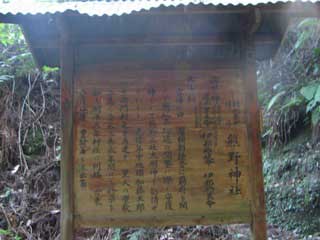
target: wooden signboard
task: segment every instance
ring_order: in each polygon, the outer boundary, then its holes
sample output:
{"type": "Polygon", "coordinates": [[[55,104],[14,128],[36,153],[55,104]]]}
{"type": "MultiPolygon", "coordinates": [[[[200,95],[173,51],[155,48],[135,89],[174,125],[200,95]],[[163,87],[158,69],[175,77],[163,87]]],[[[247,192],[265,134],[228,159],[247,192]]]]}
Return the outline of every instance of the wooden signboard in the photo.
{"type": "MultiPolygon", "coordinates": [[[[64,116],[69,116],[63,121],[64,139],[70,139],[63,153],[71,161],[63,162],[63,188],[70,193],[64,195],[63,224],[65,239],[70,239],[74,228],[91,227],[192,225],[205,225],[217,223],[251,223],[255,239],[265,239],[265,217],[259,136],[259,113],[257,104],[255,71],[252,48],[246,47],[243,56],[243,61],[236,64],[227,63],[201,68],[186,66],[169,68],[158,66],[154,68],[105,65],[83,65],[66,64],[62,76],[72,73],[71,83],[63,80],[62,91],[62,108],[64,116]]],[[[65,55],[68,51],[72,54],[72,49],[65,47],[65,55]]]]}
{"type": "Polygon", "coordinates": [[[74,165],[75,213],[81,226],[109,225],[113,226],[126,225],[140,226],[151,225],[157,226],[162,225],[207,224],[214,222],[249,222],[248,175],[248,139],[245,114],[245,94],[243,78],[239,69],[219,69],[207,71],[134,71],[116,72],[112,70],[97,69],[91,70],[86,69],[76,74],[74,101],[75,122],[74,141],[74,165]]]}

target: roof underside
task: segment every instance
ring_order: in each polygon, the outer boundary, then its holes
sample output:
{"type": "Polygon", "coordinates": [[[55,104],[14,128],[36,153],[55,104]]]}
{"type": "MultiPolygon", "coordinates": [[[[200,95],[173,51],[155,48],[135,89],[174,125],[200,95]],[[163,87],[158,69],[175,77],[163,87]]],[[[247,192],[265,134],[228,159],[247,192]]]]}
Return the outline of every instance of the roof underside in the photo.
{"type": "Polygon", "coordinates": [[[16,4],[14,9],[7,4],[5,8],[0,8],[0,21],[21,24],[34,56],[39,65],[59,66],[59,30],[56,18],[63,13],[70,30],[70,35],[78,47],[77,58],[78,64],[90,64],[113,61],[112,62],[134,61],[138,58],[147,61],[170,61],[175,62],[193,59],[195,61],[199,60],[208,61],[220,58],[233,58],[239,55],[239,48],[234,40],[241,34],[248,15],[254,4],[261,14],[261,23],[255,35],[258,60],[272,57],[279,45],[288,24],[289,16],[303,17],[310,16],[319,16],[320,5],[318,1],[303,3],[280,3],[272,4],[268,1],[264,0],[255,5],[256,1],[240,1],[224,1],[208,0],[202,1],[190,0],[160,1],[150,0],[137,1],[97,2],[74,2],[50,4],[44,3],[33,5],[16,4]]]}

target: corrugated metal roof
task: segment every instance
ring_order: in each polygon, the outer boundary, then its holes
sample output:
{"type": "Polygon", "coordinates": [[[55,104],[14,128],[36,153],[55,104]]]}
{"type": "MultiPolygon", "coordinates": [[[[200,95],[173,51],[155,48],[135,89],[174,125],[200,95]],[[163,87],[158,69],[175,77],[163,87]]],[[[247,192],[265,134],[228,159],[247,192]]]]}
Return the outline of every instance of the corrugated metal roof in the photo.
{"type": "Polygon", "coordinates": [[[163,6],[163,7],[187,6],[191,4],[198,5],[198,4],[218,6],[241,6],[267,4],[286,3],[293,2],[297,3],[306,2],[313,3],[320,2],[320,0],[310,0],[290,1],[268,0],[195,0],[143,0],[111,1],[98,1],[76,2],[51,3],[49,2],[37,2],[25,0],[20,0],[17,2],[4,3],[0,4],[0,14],[14,14],[12,15],[20,14],[24,15],[31,14],[47,14],[62,13],[68,11],[72,11],[91,16],[101,16],[105,15],[109,16],[116,15],[128,14],[145,10],[149,10],[163,6]]]}

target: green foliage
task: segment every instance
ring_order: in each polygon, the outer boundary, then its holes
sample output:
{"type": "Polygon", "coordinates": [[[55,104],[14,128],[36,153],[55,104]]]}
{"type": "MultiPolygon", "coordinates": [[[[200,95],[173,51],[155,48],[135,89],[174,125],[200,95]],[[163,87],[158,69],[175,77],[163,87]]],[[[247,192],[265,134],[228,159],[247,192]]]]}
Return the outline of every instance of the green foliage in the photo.
{"type": "Polygon", "coordinates": [[[10,24],[6,24],[0,23],[0,44],[1,44],[7,47],[11,45],[19,45],[25,41],[22,34],[18,27],[15,25],[10,24]]]}
{"type": "Polygon", "coordinates": [[[135,231],[132,233],[128,235],[128,240],[139,240],[144,239],[145,234],[146,236],[146,231],[143,229],[137,229],[139,230],[135,231]]]}
{"type": "Polygon", "coordinates": [[[301,28],[299,29],[304,28],[311,27],[315,27],[319,24],[319,20],[316,18],[307,18],[303,20],[298,24],[298,28],[301,28]]]}
{"type": "MultiPolygon", "coordinates": [[[[59,76],[59,69],[60,68],[56,67],[43,66],[42,68],[42,72],[43,78],[48,79],[57,78],[55,77],[59,76]]],[[[55,80],[51,80],[49,81],[53,81],[55,80]]]]}
{"type": "Polygon", "coordinates": [[[266,147],[264,154],[264,175],[268,222],[304,235],[313,234],[320,231],[320,187],[319,170],[320,162],[319,151],[320,145],[316,143],[319,138],[320,120],[320,19],[303,19],[292,24],[274,61],[260,63],[260,68],[258,72],[259,99],[264,111],[264,126],[263,139],[266,147]]]}
{"type": "Polygon", "coordinates": [[[286,100],[282,106],[281,106],[280,110],[283,111],[291,111],[289,110],[300,106],[303,104],[303,99],[300,97],[295,95],[295,96],[287,98],[286,99],[286,100]]]}
{"type": "Polygon", "coordinates": [[[45,150],[45,144],[44,146],[45,141],[41,132],[41,129],[35,129],[35,130],[31,132],[31,130],[26,136],[26,140],[23,146],[24,153],[27,155],[41,155],[45,150]]]}
{"type": "Polygon", "coordinates": [[[0,213],[0,228],[5,229],[1,232],[0,239],[27,239],[32,235],[32,239],[57,239],[59,234],[58,226],[59,220],[56,209],[59,196],[58,186],[59,178],[59,164],[55,161],[60,159],[61,152],[60,147],[61,141],[60,137],[59,108],[60,99],[59,80],[56,74],[56,69],[45,68],[43,73],[36,69],[29,50],[25,42],[21,40],[22,34],[18,26],[10,25],[0,25],[0,97],[1,101],[0,152],[1,177],[6,180],[0,188],[0,201],[6,215],[0,213]],[[45,217],[30,224],[30,218],[33,213],[45,217]],[[40,169],[40,180],[35,176],[40,169]]]}
{"type": "Polygon", "coordinates": [[[308,40],[310,36],[310,32],[309,32],[305,31],[307,32],[302,32],[302,33],[299,37],[294,46],[294,49],[297,50],[304,46],[306,41],[307,40],[308,40]]]}
{"type": "Polygon", "coordinates": [[[315,132],[311,135],[316,139],[318,126],[320,125],[320,57],[320,19],[308,18],[299,21],[295,23],[289,28],[288,33],[278,54],[274,61],[261,64],[258,74],[259,94],[259,99],[261,104],[264,108],[264,131],[263,135],[266,143],[270,146],[280,146],[288,142],[291,137],[297,133],[296,129],[301,129],[311,123],[315,132]]]}
{"type": "Polygon", "coordinates": [[[12,193],[12,189],[10,188],[5,188],[4,191],[4,193],[0,195],[0,199],[7,200],[9,199],[12,193]]]}
{"type": "Polygon", "coordinates": [[[279,98],[285,94],[285,91],[283,91],[279,92],[279,93],[272,97],[267,107],[267,111],[268,111],[272,108],[279,98]]]}
{"type": "Polygon", "coordinates": [[[319,20],[315,18],[307,18],[303,20],[298,24],[298,28],[301,32],[299,35],[295,44],[294,47],[295,50],[299,50],[300,48],[305,47],[306,42],[312,37],[313,32],[313,28],[317,27],[318,23],[319,25],[319,20]]]}
{"type": "Polygon", "coordinates": [[[312,122],[313,126],[315,126],[319,123],[320,119],[320,106],[317,106],[319,107],[313,109],[312,114],[312,122]]]}
{"type": "Polygon", "coordinates": [[[0,78],[0,83],[4,82],[5,81],[11,80],[15,77],[11,75],[1,75],[0,78]]]}
{"type": "Polygon", "coordinates": [[[34,61],[30,52],[27,46],[20,28],[16,25],[10,24],[0,24],[0,79],[1,79],[0,83],[10,79],[8,76],[12,78],[20,78],[27,75],[35,69],[34,61]]]}
{"type": "Polygon", "coordinates": [[[113,233],[112,238],[112,240],[121,240],[121,228],[116,228],[113,233]]]}
{"type": "Polygon", "coordinates": [[[43,66],[43,67],[42,69],[43,73],[48,73],[46,74],[51,73],[58,71],[59,69],[60,68],[56,67],[43,66]]]}
{"type": "Polygon", "coordinates": [[[10,235],[10,231],[2,229],[0,229],[0,235],[2,235],[6,236],[10,235]]]}
{"type": "Polygon", "coordinates": [[[309,101],[313,99],[316,92],[318,88],[318,85],[312,84],[313,85],[309,85],[301,88],[300,93],[305,97],[307,101],[309,101]]]}
{"type": "Polygon", "coordinates": [[[318,167],[320,163],[320,158],[314,149],[308,147],[309,133],[305,132],[281,150],[264,153],[264,175],[268,222],[279,225],[290,230],[294,230],[299,233],[304,234],[312,234],[320,231],[320,201],[320,180],[318,176],[318,167]]]}
{"type": "Polygon", "coordinates": [[[302,87],[300,91],[301,95],[305,98],[307,105],[306,109],[306,113],[311,113],[311,121],[313,126],[315,126],[319,123],[320,119],[320,81],[315,82],[317,83],[312,83],[306,86],[302,87]]]}
{"type": "Polygon", "coordinates": [[[5,237],[9,237],[14,240],[21,240],[23,239],[9,230],[1,229],[0,227],[0,237],[3,236],[5,237]]]}

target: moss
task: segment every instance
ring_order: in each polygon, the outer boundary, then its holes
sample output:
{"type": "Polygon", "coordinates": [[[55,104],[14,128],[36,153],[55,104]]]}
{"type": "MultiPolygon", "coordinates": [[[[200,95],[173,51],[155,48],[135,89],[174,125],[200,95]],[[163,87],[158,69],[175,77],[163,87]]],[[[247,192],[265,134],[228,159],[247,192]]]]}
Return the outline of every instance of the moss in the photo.
{"type": "Polygon", "coordinates": [[[310,138],[308,133],[303,133],[281,150],[271,152],[265,151],[264,156],[265,189],[267,206],[268,222],[302,234],[313,234],[320,231],[320,148],[319,144],[312,146],[308,141],[310,138]]]}

